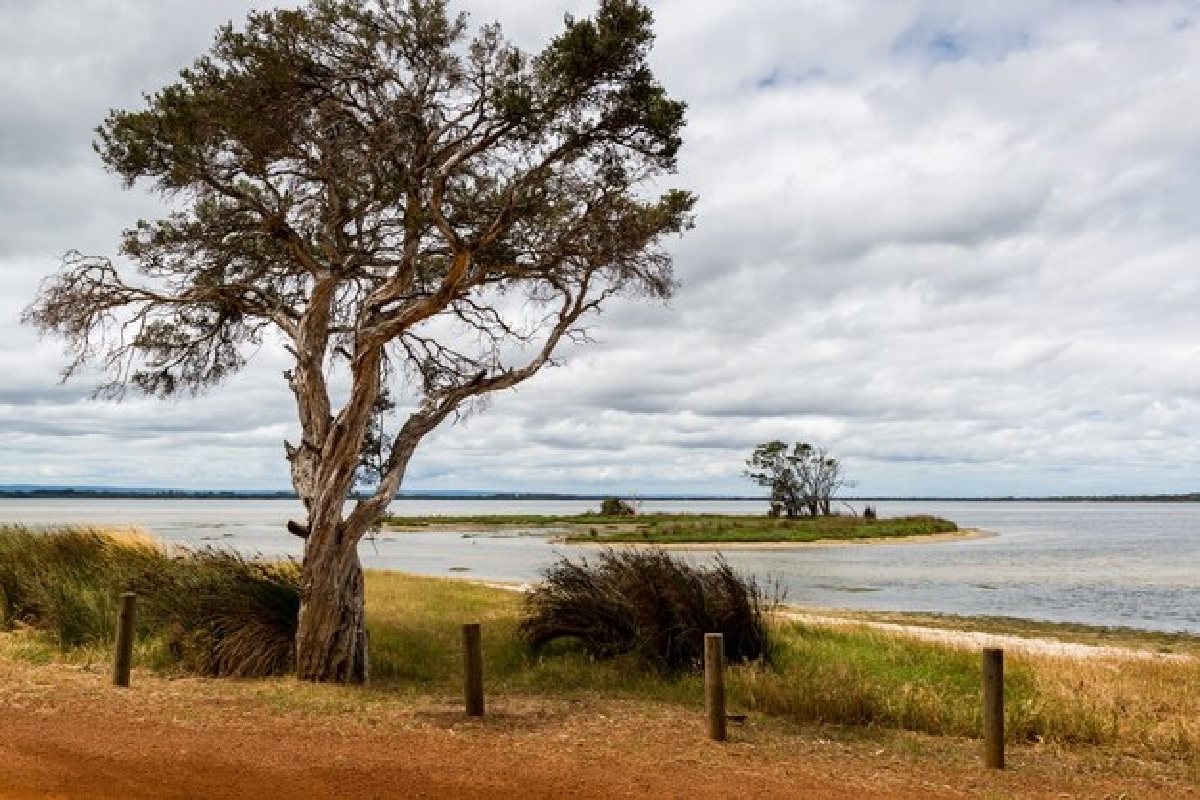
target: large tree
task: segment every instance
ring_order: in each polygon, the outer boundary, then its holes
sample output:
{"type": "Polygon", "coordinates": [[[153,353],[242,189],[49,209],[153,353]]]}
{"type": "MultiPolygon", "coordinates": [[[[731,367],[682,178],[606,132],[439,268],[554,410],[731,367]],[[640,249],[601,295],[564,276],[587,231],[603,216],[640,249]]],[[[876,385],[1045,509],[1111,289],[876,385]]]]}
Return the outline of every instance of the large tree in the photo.
{"type": "Polygon", "coordinates": [[[210,51],[134,111],[113,110],[98,130],[96,148],[106,166],[130,187],[144,181],[173,201],[176,212],[125,231],[119,261],[71,253],[25,313],[29,323],[65,338],[70,358],[67,375],[92,362],[108,371],[104,389],[166,396],[202,390],[237,372],[268,337],[280,340],[294,362],[285,374],[299,412],[299,440],[285,445],[293,482],[308,515],[288,528],[305,539],[296,670],[302,679],[361,682],[369,676],[363,578],[356,546],[386,510],[421,439],[474,400],[532,378],[564,340],[583,338],[582,319],[617,293],[667,298],[675,284],[663,238],[689,228],[693,197],[684,191],[652,192],[662,176],[674,173],[685,106],[667,95],[646,63],[653,37],[651,13],[638,0],[601,0],[593,18],[572,19],[540,53],[528,55],[509,43],[495,24],[470,35],[464,17],[450,15],[443,0],[313,0],[300,9],[253,13],[242,28],[222,27],[210,51]],[[365,456],[375,453],[373,489],[344,511],[365,456]],[[395,400],[405,408],[389,433],[380,429],[378,411],[395,400]]]}

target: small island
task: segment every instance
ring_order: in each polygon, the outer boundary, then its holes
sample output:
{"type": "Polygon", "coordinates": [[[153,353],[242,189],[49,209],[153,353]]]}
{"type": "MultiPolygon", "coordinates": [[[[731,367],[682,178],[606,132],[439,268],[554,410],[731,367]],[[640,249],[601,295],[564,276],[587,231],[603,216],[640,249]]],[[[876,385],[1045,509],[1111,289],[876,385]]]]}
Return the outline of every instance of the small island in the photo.
{"type": "Polygon", "coordinates": [[[393,531],[435,531],[549,534],[568,544],[647,545],[670,548],[755,548],[892,541],[970,538],[983,535],[979,530],[961,530],[954,522],[928,515],[880,518],[870,505],[858,513],[835,497],[845,483],[841,462],[823,447],[800,441],[790,446],[777,440],[758,445],[747,461],[746,476],[768,490],[763,516],[695,513],[639,513],[639,503],[615,497],[604,498],[598,510],[576,515],[531,515],[388,517],[384,524],[393,531]],[[851,513],[839,513],[839,505],[851,513]]]}
{"type": "Polygon", "coordinates": [[[971,531],[961,531],[954,522],[931,516],[884,518],[845,515],[787,518],[758,517],[741,515],[652,513],[642,515],[586,513],[577,515],[506,515],[389,517],[386,522],[388,529],[399,532],[430,531],[479,532],[538,532],[554,535],[561,541],[573,544],[632,544],[708,546],[797,544],[862,542],[952,535],[971,536],[971,531]]]}

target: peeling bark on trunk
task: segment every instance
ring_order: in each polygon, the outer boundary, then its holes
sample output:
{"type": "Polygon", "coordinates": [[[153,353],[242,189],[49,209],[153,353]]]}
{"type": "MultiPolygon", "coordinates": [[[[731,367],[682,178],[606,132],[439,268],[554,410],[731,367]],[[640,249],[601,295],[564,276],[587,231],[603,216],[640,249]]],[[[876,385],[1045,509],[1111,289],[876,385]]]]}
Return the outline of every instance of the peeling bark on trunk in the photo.
{"type": "Polygon", "coordinates": [[[312,681],[366,684],[369,677],[369,651],[365,615],[365,590],[363,573],[357,550],[358,536],[349,536],[340,526],[312,531],[307,542],[302,568],[302,589],[296,641],[296,665],[298,678],[312,681]]]}

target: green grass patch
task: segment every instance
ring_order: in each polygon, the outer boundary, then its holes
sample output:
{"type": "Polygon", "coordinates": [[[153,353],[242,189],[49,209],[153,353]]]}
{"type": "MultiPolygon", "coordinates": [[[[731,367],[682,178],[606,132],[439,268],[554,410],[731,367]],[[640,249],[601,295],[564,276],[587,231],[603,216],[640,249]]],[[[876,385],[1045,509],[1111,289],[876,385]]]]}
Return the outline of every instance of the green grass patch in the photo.
{"type": "Polygon", "coordinates": [[[523,599],[522,594],[450,579],[367,571],[367,612],[371,643],[372,683],[384,690],[453,695],[462,691],[462,624],[481,622],[483,657],[488,692],[512,694],[583,694],[602,692],[696,705],[702,697],[700,677],[690,674],[672,682],[648,671],[632,657],[601,661],[590,657],[582,646],[569,642],[554,643],[535,655],[522,644],[518,631],[523,599]]]}
{"type": "MultiPolygon", "coordinates": [[[[692,543],[750,543],[844,541],[906,537],[955,532],[959,529],[955,523],[935,517],[921,516],[885,519],[871,519],[847,516],[814,517],[794,519],[696,515],[659,519],[649,517],[638,522],[634,530],[605,533],[594,538],[607,542],[643,542],[653,544],[692,543]]],[[[592,536],[570,535],[567,542],[594,541],[592,536]]]]}
{"type": "Polygon", "coordinates": [[[78,527],[41,530],[0,526],[0,626],[30,628],[73,658],[89,660],[115,638],[118,598],[126,590],[138,594],[137,637],[140,663],[213,675],[254,676],[285,674],[292,669],[299,594],[299,569],[293,562],[261,563],[224,550],[168,551],[144,534],[78,527]]]}
{"type": "Polygon", "coordinates": [[[483,531],[499,531],[553,529],[565,531],[564,541],[575,543],[596,543],[702,544],[843,541],[908,537],[954,532],[959,529],[954,522],[930,516],[917,516],[877,519],[840,515],[789,519],[738,515],[691,514],[651,514],[632,517],[584,514],[563,516],[513,515],[390,517],[387,521],[389,527],[401,531],[477,529],[483,531]]]}
{"type": "Polygon", "coordinates": [[[539,515],[535,514],[501,515],[438,515],[416,516],[389,516],[383,521],[386,526],[396,529],[422,529],[452,527],[477,527],[503,529],[514,528],[543,528],[587,524],[610,525],[627,524],[631,518],[627,516],[604,516],[592,513],[574,515],[539,515]]]}

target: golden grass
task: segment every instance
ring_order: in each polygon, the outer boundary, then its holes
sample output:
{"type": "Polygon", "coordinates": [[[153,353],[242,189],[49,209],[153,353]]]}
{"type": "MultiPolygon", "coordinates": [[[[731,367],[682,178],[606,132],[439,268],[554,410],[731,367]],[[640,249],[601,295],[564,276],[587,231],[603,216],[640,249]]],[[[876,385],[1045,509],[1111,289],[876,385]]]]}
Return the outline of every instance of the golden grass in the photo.
{"type": "Polygon", "coordinates": [[[1028,670],[1034,693],[1030,712],[1045,718],[1054,729],[1080,731],[1080,741],[1109,744],[1153,758],[1177,758],[1195,762],[1200,755],[1200,661],[1093,658],[1089,659],[1023,655],[1017,655],[1010,658],[1014,666],[1028,670]]]}
{"type": "Polygon", "coordinates": [[[166,549],[165,545],[146,530],[137,526],[131,525],[119,527],[80,526],[75,529],[84,534],[106,537],[111,540],[115,545],[129,549],[134,549],[152,552],[162,552],[166,549]]]}

